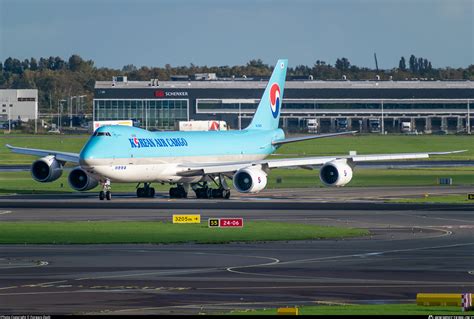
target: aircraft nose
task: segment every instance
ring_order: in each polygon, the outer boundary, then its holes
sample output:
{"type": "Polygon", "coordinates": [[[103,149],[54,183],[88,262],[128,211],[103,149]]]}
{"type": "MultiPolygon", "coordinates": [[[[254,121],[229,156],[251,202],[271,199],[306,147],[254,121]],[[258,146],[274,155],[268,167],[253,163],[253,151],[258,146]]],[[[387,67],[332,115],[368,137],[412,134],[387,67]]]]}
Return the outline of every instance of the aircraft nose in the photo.
{"type": "Polygon", "coordinates": [[[82,166],[89,166],[92,164],[92,160],[95,158],[93,152],[93,148],[89,146],[87,146],[83,148],[79,155],[79,164],[82,166]]]}

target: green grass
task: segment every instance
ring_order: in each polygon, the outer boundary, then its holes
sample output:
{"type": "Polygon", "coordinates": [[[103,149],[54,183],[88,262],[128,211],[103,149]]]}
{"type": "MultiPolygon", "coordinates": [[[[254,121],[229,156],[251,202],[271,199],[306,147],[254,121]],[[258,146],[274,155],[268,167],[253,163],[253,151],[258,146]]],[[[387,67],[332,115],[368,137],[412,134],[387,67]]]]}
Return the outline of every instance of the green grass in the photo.
{"type": "Polygon", "coordinates": [[[173,224],[169,222],[115,222],[105,221],[83,222],[4,222],[0,224],[0,244],[83,244],[164,243],[185,243],[189,242],[202,243],[219,243],[265,241],[290,240],[328,239],[364,236],[369,234],[368,230],[360,229],[277,222],[250,221],[244,220],[244,228],[208,228],[207,223],[195,224],[173,224]]]}
{"type": "Polygon", "coordinates": [[[7,135],[3,136],[0,136],[0,165],[16,165],[31,164],[36,157],[17,154],[12,153],[4,144],[9,144],[14,146],[34,148],[50,150],[55,150],[69,152],[80,152],[80,151],[87,140],[89,136],[81,135],[76,136],[74,135],[7,135]]]}
{"type": "MultiPolygon", "coordinates": [[[[287,144],[277,150],[277,156],[271,156],[271,158],[302,156],[319,156],[347,154],[350,150],[354,150],[361,154],[412,152],[439,151],[460,150],[464,149],[469,150],[464,153],[434,157],[436,159],[455,160],[474,160],[474,136],[460,135],[446,135],[442,136],[432,135],[420,135],[416,136],[406,135],[379,135],[373,134],[331,138],[287,144]]],[[[16,146],[57,150],[71,152],[79,152],[89,137],[88,135],[71,136],[67,135],[6,135],[0,137],[0,165],[30,164],[33,157],[11,153],[4,144],[11,144],[16,146]]]]}
{"type": "MultiPolygon", "coordinates": [[[[461,311],[461,307],[445,307],[423,306],[418,306],[415,304],[384,304],[382,305],[332,305],[310,306],[305,306],[299,307],[299,314],[304,315],[458,315],[465,314],[461,311]]],[[[268,309],[264,310],[234,311],[229,314],[242,315],[277,315],[277,309],[268,309]]]]}
{"type": "Polygon", "coordinates": [[[427,194],[423,197],[405,198],[396,198],[387,200],[388,202],[409,203],[449,203],[458,204],[456,203],[463,204],[470,203],[474,204],[474,200],[468,200],[467,194],[439,195],[431,195],[427,194]]]}
{"type": "Polygon", "coordinates": [[[359,135],[353,136],[330,138],[286,144],[276,152],[285,157],[297,155],[310,156],[321,156],[339,154],[348,154],[349,151],[354,150],[360,154],[393,153],[436,151],[467,150],[467,152],[456,154],[432,157],[431,159],[456,160],[474,160],[474,135],[446,135],[442,136],[436,135],[363,135],[359,135]]]}

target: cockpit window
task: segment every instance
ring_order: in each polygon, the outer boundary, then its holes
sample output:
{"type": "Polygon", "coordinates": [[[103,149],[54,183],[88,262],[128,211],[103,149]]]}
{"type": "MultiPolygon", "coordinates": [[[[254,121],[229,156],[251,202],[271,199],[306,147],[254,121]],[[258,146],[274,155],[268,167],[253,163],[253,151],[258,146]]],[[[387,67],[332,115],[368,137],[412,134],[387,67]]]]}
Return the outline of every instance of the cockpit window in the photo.
{"type": "Polygon", "coordinates": [[[94,132],[93,136],[110,136],[112,135],[108,132],[96,132],[98,131],[94,132]]]}

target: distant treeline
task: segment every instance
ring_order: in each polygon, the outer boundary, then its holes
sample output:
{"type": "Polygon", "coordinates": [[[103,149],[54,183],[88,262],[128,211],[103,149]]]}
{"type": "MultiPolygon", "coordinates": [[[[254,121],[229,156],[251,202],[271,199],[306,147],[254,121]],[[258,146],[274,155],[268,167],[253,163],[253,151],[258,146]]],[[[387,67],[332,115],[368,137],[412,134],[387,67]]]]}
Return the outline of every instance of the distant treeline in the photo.
{"type": "MultiPolygon", "coordinates": [[[[72,55],[67,61],[59,57],[42,58],[38,60],[34,58],[22,60],[9,57],[4,62],[0,62],[0,88],[23,89],[38,89],[40,112],[49,112],[49,109],[57,110],[57,101],[73,95],[88,95],[88,111],[90,111],[94,85],[95,81],[111,80],[113,76],[126,75],[129,80],[147,81],[153,78],[161,80],[170,80],[172,75],[185,75],[191,77],[197,73],[214,73],[220,78],[265,78],[270,76],[273,68],[273,64],[266,64],[260,59],[251,60],[246,65],[238,66],[197,66],[193,64],[174,67],[168,64],[163,67],[149,67],[143,66],[139,68],[131,64],[125,65],[122,69],[100,68],[94,66],[94,61],[84,59],[78,55],[72,55]]],[[[474,80],[474,64],[464,68],[433,68],[431,62],[425,58],[412,55],[406,60],[402,56],[397,67],[387,70],[378,70],[352,65],[347,58],[338,58],[334,65],[318,59],[312,66],[300,65],[288,68],[288,78],[323,80],[339,80],[344,78],[348,80],[373,80],[377,78],[381,80],[396,80],[400,81],[416,79],[427,80],[474,80]]]]}

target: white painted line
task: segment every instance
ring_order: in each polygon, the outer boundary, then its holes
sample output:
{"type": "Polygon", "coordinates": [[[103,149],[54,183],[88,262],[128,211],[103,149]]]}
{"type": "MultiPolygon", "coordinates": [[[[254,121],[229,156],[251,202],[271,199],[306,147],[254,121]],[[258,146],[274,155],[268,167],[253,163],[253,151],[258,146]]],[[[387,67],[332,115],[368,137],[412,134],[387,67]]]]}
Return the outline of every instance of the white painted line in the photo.
{"type": "Polygon", "coordinates": [[[3,215],[12,213],[12,211],[0,211],[0,215],[3,215]]]}

